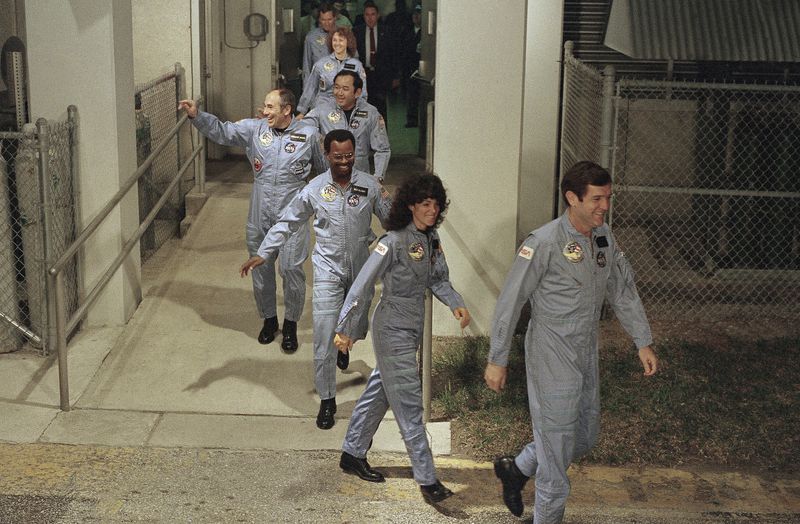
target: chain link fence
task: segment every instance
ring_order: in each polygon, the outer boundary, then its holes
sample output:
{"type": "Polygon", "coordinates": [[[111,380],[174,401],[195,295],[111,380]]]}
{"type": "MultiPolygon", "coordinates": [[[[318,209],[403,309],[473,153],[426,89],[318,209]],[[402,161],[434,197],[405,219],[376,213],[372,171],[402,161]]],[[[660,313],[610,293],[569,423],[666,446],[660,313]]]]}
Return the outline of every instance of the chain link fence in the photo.
{"type": "MultiPolygon", "coordinates": [[[[41,119],[36,126],[27,123],[21,132],[0,132],[0,251],[0,353],[20,350],[27,340],[45,354],[51,349],[52,297],[48,297],[47,269],[72,242],[76,235],[76,197],[73,177],[74,125],[71,119],[65,122],[47,122],[41,119]]],[[[73,313],[77,308],[79,288],[77,262],[73,262],[65,272],[67,309],[73,313]]]]}
{"type": "Polygon", "coordinates": [[[662,314],[662,318],[772,318],[792,320],[800,311],[800,222],[800,87],[690,82],[659,82],[622,79],[614,81],[613,97],[603,97],[603,76],[565,53],[564,115],[562,125],[562,172],[581,158],[597,161],[610,169],[614,182],[614,201],[608,219],[636,270],[639,292],[650,314],[662,314]],[[611,118],[603,118],[604,102],[610,102],[611,118]],[[612,137],[605,156],[602,134],[612,137]],[[597,129],[588,119],[609,129],[597,129]]]}
{"type": "MultiPolygon", "coordinates": [[[[175,125],[180,117],[176,104],[181,98],[184,75],[181,65],[176,63],[175,70],[136,87],[135,94],[137,165],[141,165],[147,158],[153,149],[169,132],[175,125]]],[[[144,220],[162,195],[191,149],[189,128],[185,127],[156,159],[139,181],[138,186],[140,221],[144,220]]],[[[188,171],[181,181],[177,190],[162,209],[141,240],[141,258],[143,263],[168,240],[178,235],[181,221],[185,216],[185,196],[194,186],[195,180],[192,172],[188,171]]]]}

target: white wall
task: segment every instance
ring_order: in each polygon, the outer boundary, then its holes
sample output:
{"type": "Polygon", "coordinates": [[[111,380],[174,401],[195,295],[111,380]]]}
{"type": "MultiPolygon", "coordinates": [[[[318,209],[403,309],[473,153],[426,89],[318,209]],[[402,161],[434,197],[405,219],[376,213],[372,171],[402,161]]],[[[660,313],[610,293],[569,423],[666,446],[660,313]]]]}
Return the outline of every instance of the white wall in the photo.
{"type": "Polygon", "coordinates": [[[518,210],[518,243],[532,230],[551,220],[553,216],[553,195],[556,188],[557,159],[560,110],[560,82],[562,49],[563,3],[550,0],[528,0],[522,141],[518,210]]]}
{"type": "MultiPolygon", "coordinates": [[[[479,0],[439,0],[437,19],[437,35],[434,169],[443,180],[451,202],[447,217],[440,230],[453,284],[462,293],[473,316],[470,333],[488,333],[496,300],[515,252],[517,241],[518,187],[519,183],[526,11],[524,2],[517,0],[499,0],[491,3],[491,8],[479,0]]],[[[434,309],[434,334],[461,334],[449,310],[437,303],[434,309]]]]}
{"type": "MultiPolygon", "coordinates": [[[[122,181],[136,170],[133,98],[133,56],[130,0],[109,0],[101,3],[91,0],[52,1],[48,0],[27,0],[25,4],[31,120],[42,118],[65,120],[67,105],[74,104],[78,109],[78,133],[79,163],[78,171],[79,213],[83,220],[82,228],[118,190],[122,181]]],[[[86,245],[82,265],[86,290],[90,289],[118,254],[124,242],[138,226],[137,194],[134,190],[111,214],[86,245]]],[[[126,323],[141,298],[139,252],[135,249],[108,285],[105,292],[88,316],[88,325],[116,325],[126,323]]]]}
{"type": "Polygon", "coordinates": [[[164,73],[173,71],[175,62],[179,62],[186,71],[187,77],[186,91],[191,93],[192,64],[191,31],[191,0],[172,0],[168,2],[161,0],[132,0],[133,26],[134,66],[134,82],[139,83],[146,82],[164,73]]]}

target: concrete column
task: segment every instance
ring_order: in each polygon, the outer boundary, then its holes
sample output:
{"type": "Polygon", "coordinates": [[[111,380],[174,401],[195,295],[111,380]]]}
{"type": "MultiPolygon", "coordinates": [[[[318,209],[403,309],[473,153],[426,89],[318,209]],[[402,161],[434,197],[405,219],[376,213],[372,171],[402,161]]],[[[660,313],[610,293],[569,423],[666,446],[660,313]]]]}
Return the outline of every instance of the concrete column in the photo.
{"type": "MultiPolygon", "coordinates": [[[[118,190],[122,181],[131,176],[136,168],[133,80],[132,13],[131,0],[72,0],[68,2],[55,2],[48,0],[26,0],[25,7],[31,117],[64,120],[69,103],[78,107],[78,213],[80,230],[118,190]]],[[[84,287],[89,290],[119,253],[122,245],[138,227],[138,207],[136,191],[132,191],[111,214],[86,245],[81,257],[84,287]]],[[[123,324],[130,318],[141,298],[139,252],[136,248],[108,285],[104,294],[89,314],[88,324],[92,326],[123,324]]]]}
{"type": "MultiPolygon", "coordinates": [[[[485,333],[489,330],[496,300],[514,256],[517,243],[517,222],[520,213],[529,211],[526,205],[519,205],[521,135],[525,65],[526,3],[518,0],[497,0],[488,9],[485,2],[474,0],[442,0],[438,2],[436,49],[436,88],[434,169],[443,180],[452,204],[440,231],[453,285],[462,293],[473,316],[472,333],[485,333]]],[[[461,334],[449,310],[434,301],[434,335],[461,334]]]]}
{"type": "Polygon", "coordinates": [[[517,222],[520,242],[531,231],[549,221],[557,214],[558,204],[554,202],[554,195],[557,191],[559,129],[560,123],[560,90],[563,16],[563,3],[550,0],[528,0],[524,71],[524,96],[520,169],[521,173],[518,200],[519,213],[517,222]]]}

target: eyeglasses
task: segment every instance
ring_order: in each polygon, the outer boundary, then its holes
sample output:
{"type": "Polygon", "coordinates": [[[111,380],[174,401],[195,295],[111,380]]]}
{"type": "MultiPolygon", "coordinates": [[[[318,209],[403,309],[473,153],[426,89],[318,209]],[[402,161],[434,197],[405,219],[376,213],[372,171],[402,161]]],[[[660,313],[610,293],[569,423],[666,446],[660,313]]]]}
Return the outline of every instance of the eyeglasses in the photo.
{"type": "Polygon", "coordinates": [[[347,153],[343,154],[337,153],[331,155],[334,160],[339,161],[346,159],[349,160],[353,158],[354,158],[354,153],[347,153]]]}

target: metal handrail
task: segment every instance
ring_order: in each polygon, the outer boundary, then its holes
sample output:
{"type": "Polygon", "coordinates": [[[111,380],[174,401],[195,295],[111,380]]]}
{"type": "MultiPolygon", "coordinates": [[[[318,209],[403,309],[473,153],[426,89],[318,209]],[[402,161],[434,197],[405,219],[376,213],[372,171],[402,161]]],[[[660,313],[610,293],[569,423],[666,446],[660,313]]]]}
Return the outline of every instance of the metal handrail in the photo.
{"type": "MultiPolygon", "coordinates": [[[[63,411],[69,411],[69,387],[67,365],[67,349],[66,336],[87,314],[89,309],[95,302],[115,273],[123,263],[167,201],[188,168],[204,148],[202,144],[193,147],[191,155],[182,165],[161,197],[133,235],[123,246],[121,251],[88,294],[83,304],[67,319],[63,271],[71,257],[75,255],[89,237],[140,178],[188,119],[188,115],[184,114],[133,175],[101,210],[63,254],[48,271],[48,276],[54,289],[56,328],[56,344],[58,359],[60,406],[63,411]]],[[[195,103],[199,106],[202,102],[202,98],[195,103]]]]}

